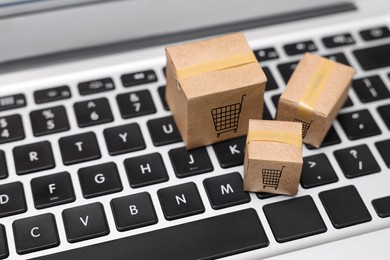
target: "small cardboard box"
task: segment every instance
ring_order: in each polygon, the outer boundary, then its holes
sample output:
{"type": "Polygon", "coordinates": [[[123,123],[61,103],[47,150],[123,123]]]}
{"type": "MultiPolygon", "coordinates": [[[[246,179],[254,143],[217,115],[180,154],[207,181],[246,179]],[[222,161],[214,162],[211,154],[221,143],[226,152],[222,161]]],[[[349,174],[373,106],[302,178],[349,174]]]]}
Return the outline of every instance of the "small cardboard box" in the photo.
{"type": "Polygon", "coordinates": [[[302,124],[297,122],[274,121],[268,120],[250,120],[244,162],[244,191],[264,192],[280,194],[295,195],[297,192],[301,174],[303,161],[302,154],[302,124]]]}
{"type": "Polygon", "coordinates": [[[245,38],[241,33],[225,36],[187,44],[170,47],[166,48],[167,66],[166,74],[167,79],[166,94],[166,99],[187,149],[194,148],[245,135],[248,129],[248,122],[250,118],[261,119],[263,112],[263,98],[266,81],[266,77],[245,38]]]}
{"type": "Polygon", "coordinates": [[[347,99],[349,90],[354,72],[353,68],[343,64],[336,62],[330,60],[314,54],[306,53],[298,64],[287,85],[279,101],[276,120],[291,121],[301,122],[303,126],[303,142],[318,148],[321,144],[338,113],[347,99]]]}

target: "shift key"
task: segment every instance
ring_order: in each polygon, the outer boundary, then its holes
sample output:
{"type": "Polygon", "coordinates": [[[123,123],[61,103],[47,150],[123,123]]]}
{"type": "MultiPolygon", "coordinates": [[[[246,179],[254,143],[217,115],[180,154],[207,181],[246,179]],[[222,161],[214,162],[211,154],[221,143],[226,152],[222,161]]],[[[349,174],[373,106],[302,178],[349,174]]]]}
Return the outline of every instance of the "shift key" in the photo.
{"type": "Polygon", "coordinates": [[[390,44],[383,44],[385,45],[381,45],[373,47],[361,49],[353,51],[354,54],[359,63],[363,69],[367,71],[370,70],[381,68],[388,67],[390,66],[390,44]]]}

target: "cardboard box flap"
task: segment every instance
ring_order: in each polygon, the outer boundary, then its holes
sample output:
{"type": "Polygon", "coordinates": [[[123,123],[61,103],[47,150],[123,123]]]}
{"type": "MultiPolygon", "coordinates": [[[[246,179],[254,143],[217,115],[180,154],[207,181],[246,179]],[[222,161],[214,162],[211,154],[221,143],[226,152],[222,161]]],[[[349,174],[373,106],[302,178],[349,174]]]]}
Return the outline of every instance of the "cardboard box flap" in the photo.
{"type": "Polygon", "coordinates": [[[180,87],[187,97],[189,99],[195,98],[215,93],[228,91],[238,89],[244,87],[260,84],[264,92],[265,84],[267,79],[259,64],[257,63],[253,63],[231,68],[212,72],[184,79],[180,83],[180,87]]]}
{"type": "Polygon", "coordinates": [[[261,158],[265,159],[282,161],[287,160],[299,160],[302,152],[302,124],[297,122],[278,121],[268,120],[249,120],[249,127],[247,139],[247,146],[250,150],[250,155],[253,156],[261,155],[261,158]],[[275,155],[272,150],[272,144],[279,146],[284,149],[286,153],[275,155]]]}
{"type": "Polygon", "coordinates": [[[327,116],[339,100],[334,97],[341,97],[345,90],[344,86],[350,85],[350,79],[354,73],[354,69],[350,67],[340,63],[332,61],[325,61],[327,64],[321,68],[321,67],[326,59],[314,54],[306,53],[299,63],[290,79],[288,84],[294,86],[294,88],[286,88],[280,99],[285,101],[299,104],[308,93],[308,91],[314,92],[314,98],[313,107],[315,112],[327,116]],[[319,69],[321,69],[321,75],[317,74],[319,69]],[[308,90],[308,86],[312,86],[314,87],[308,90]],[[312,75],[318,75],[317,79],[312,75]]]}
{"type": "Polygon", "coordinates": [[[178,70],[197,65],[201,65],[215,61],[224,59],[228,56],[229,57],[248,54],[248,53],[252,53],[252,49],[251,49],[242,33],[236,33],[220,37],[181,45],[167,47],[166,52],[171,58],[176,69],[178,70]]]}

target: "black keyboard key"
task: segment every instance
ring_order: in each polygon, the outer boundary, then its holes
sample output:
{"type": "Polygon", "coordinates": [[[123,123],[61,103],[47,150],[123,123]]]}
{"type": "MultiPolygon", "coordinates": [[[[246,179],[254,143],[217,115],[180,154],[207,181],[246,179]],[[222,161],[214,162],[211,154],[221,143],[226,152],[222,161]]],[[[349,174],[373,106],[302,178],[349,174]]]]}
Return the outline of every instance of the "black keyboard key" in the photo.
{"type": "Polygon", "coordinates": [[[194,182],[190,182],[158,190],[158,195],[164,214],[165,218],[168,220],[172,220],[193,215],[203,213],[205,209],[196,186],[194,182]]]}
{"type": "Polygon", "coordinates": [[[21,117],[20,115],[9,115],[11,116],[0,117],[0,144],[15,141],[20,140],[25,138],[25,135],[22,122],[21,117]]]}
{"type": "Polygon", "coordinates": [[[258,61],[261,62],[274,59],[278,59],[279,57],[278,53],[277,52],[274,47],[268,47],[270,48],[266,48],[255,50],[254,53],[258,61]]]}
{"type": "Polygon", "coordinates": [[[244,137],[241,137],[213,144],[213,148],[215,152],[220,165],[223,168],[227,168],[236,166],[241,165],[243,165],[244,161],[244,151],[246,143],[246,136],[242,136],[244,137]]]}
{"type": "Polygon", "coordinates": [[[213,209],[220,209],[232,206],[250,202],[250,197],[248,192],[243,191],[243,181],[240,174],[237,172],[232,173],[205,179],[203,182],[210,202],[213,209]]]}
{"type": "Polygon", "coordinates": [[[41,209],[49,207],[63,204],[68,203],[75,201],[75,196],[72,184],[71,178],[68,172],[60,172],[62,173],[51,174],[46,176],[35,178],[31,180],[31,188],[34,201],[34,204],[37,209],[41,209]]]}
{"type": "Polygon", "coordinates": [[[48,213],[42,215],[16,220],[13,223],[13,231],[14,233],[16,250],[18,254],[24,254],[36,251],[50,248],[58,246],[60,243],[56,224],[55,219],[53,214],[48,213]]]}
{"type": "Polygon", "coordinates": [[[108,150],[110,155],[116,155],[145,149],[146,147],[139,125],[135,123],[124,125],[116,127],[110,128],[104,130],[104,135],[108,150]]]}
{"type": "MultiPolygon", "coordinates": [[[[321,148],[337,144],[341,143],[341,140],[335,129],[333,125],[332,125],[324,139],[320,147],[321,148]]],[[[318,149],[310,145],[306,145],[306,146],[309,150],[318,149]]]]}
{"type": "Polygon", "coordinates": [[[348,95],[347,99],[342,108],[350,107],[353,106],[353,103],[349,96],[348,95]]]}
{"type": "Polygon", "coordinates": [[[382,27],[377,27],[365,30],[360,31],[360,34],[362,38],[366,41],[370,41],[378,39],[382,39],[388,37],[390,37],[390,32],[389,28],[385,26],[380,26],[382,27]]]}
{"type": "Polygon", "coordinates": [[[92,245],[50,255],[34,258],[37,260],[45,260],[54,259],[58,260],[77,259],[128,259],[130,256],[136,259],[168,259],[172,260],[191,259],[213,259],[240,253],[268,246],[269,242],[255,209],[247,209],[239,211],[170,227],[141,234],[140,235],[130,236],[115,240],[92,245]],[[151,251],[151,245],[160,245],[157,247],[153,247],[151,251]]]}
{"type": "Polygon", "coordinates": [[[112,78],[108,77],[109,78],[105,78],[88,81],[79,83],[78,86],[79,91],[80,95],[86,95],[98,93],[112,90],[116,89],[113,81],[112,78]]]}
{"type": "Polygon", "coordinates": [[[5,228],[4,226],[0,224],[0,259],[3,259],[8,257],[9,255],[7,239],[6,234],[5,228]]]}
{"type": "Polygon", "coordinates": [[[281,96],[281,94],[279,94],[272,96],[272,98],[271,99],[276,109],[278,106],[279,100],[281,96]]]}
{"type": "Polygon", "coordinates": [[[16,173],[19,175],[50,169],[55,168],[55,163],[52,151],[51,144],[47,141],[44,141],[36,143],[20,146],[18,146],[13,149],[13,153],[15,165],[16,173]]]}
{"type": "Polygon", "coordinates": [[[81,134],[60,138],[59,140],[59,144],[61,152],[63,162],[65,165],[69,165],[97,159],[101,158],[101,155],[99,147],[96,136],[93,132],[89,132],[81,134]]]}
{"type": "Polygon", "coordinates": [[[66,131],[70,129],[67,114],[65,108],[62,106],[53,107],[39,110],[32,111],[30,114],[30,118],[34,136],[39,136],[61,132],[66,131]]]}
{"type": "Polygon", "coordinates": [[[101,203],[97,202],[96,203],[80,206],[64,210],[62,214],[66,235],[68,242],[72,243],[97,237],[103,236],[109,234],[109,229],[103,207],[101,203]]]}
{"type": "Polygon", "coordinates": [[[150,120],[147,123],[148,128],[154,145],[156,146],[160,146],[173,143],[179,142],[182,140],[180,134],[174,121],[172,116],[150,120]]]}
{"type": "Polygon", "coordinates": [[[0,179],[3,179],[8,177],[8,171],[7,162],[5,157],[5,153],[1,150],[0,151],[0,179]]]}
{"type": "Polygon", "coordinates": [[[317,51],[317,48],[313,41],[309,40],[307,41],[303,41],[285,45],[283,46],[285,51],[289,56],[306,53],[307,52],[312,52],[317,51]]]}
{"type": "Polygon", "coordinates": [[[366,48],[353,51],[354,54],[359,63],[363,69],[367,71],[370,70],[389,67],[390,65],[390,43],[382,45],[366,48]]]}
{"type": "Polygon", "coordinates": [[[164,163],[160,154],[158,153],[154,153],[152,154],[144,155],[136,157],[125,159],[124,164],[129,181],[131,187],[136,188],[161,182],[168,181],[168,175],[164,163]]]}
{"type": "Polygon", "coordinates": [[[366,77],[353,80],[352,86],[361,101],[361,102],[365,103],[379,100],[388,98],[390,97],[390,93],[388,89],[384,83],[379,76],[369,76],[371,77],[366,77]]]}
{"type": "Polygon", "coordinates": [[[302,158],[304,159],[301,178],[300,182],[303,188],[311,188],[331,183],[338,181],[338,178],[326,155],[324,153],[306,157],[302,158]]]}
{"type": "Polygon", "coordinates": [[[277,194],[270,193],[264,192],[256,192],[256,196],[260,199],[265,199],[277,196],[280,196],[277,194]]]}
{"type": "Polygon", "coordinates": [[[299,61],[292,61],[294,62],[290,62],[281,64],[280,63],[277,67],[285,83],[287,84],[289,80],[295,69],[296,68],[299,61]]]}
{"type": "Polygon", "coordinates": [[[214,170],[214,169],[208,154],[206,148],[203,147],[187,151],[185,147],[173,149],[168,152],[174,170],[177,177],[181,178],[203,173],[209,172],[214,170]]]}
{"type": "Polygon", "coordinates": [[[148,71],[143,71],[132,73],[126,74],[121,76],[122,84],[126,87],[130,87],[148,83],[155,82],[157,81],[157,77],[154,71],[152,70],[146,70],[148,71]]]}
{"type": "Polygon", "coordinates": [[[264,90],[268,91],[271,90],[278,89],[278,86],[272,74],[271,73],[270,69],[267,67],[262,67],[263,70],[267,78],[266,89],[264,90]]]}
{"type": "Polygon", "coordinates": [[[350,66],[350,64],[346,57],[343,53],[334,53],[336,54],[324,55],[322,56],[324,57],[337,62],[350,66]]]}
{"type": "Polygon", "coordinates": [[[162,86],[158,87],[158,93],[161,100],[161,102],[163,106],[164,110],[169,111],[169,107],[166,101],[165,94],[165,86],[162,86]]]}
{"type": "Polygon", "coordinates": [[[383,120],[388,128],[389,130],[390,128],[390,104],[388,105],[386,105],[378,107],[378,109],[377,109],[383,120]]]}
{"type": "Polygon", "coordinates": [[[386,140],[378,142],[375,143],[376,147],[378,150],[388,168],[390,168],[390,139],[389,139],[387,140],[386,140]]]}
{"type": "Polygon", "coordinates": [[[263,108],[263,119],[266,120],[273,120],[273,118],[269,111],[268,107],[264,104],[266,103],[264,103],[263,108]]]}
{"type": "Polygon", "coordinates": [[[16,214],[22,213],[26,211],[27,207],[25,199],[24,191],[22,183],[18,182],[11,183],[0,185],[0,217],[3,217],[16,214]]]}
{"type": "Polygon", "coordinates": [[[338,229],[343,228],[362,223],[370,221],[372,219],[364,203],[355,187],[352,185],[321,192],[319,196],[324,207],[334,227],[338,229]]]}
{"type": "Polygon", "coordinates": [[[80,127],[86,127],[109,122],[113,121],[113,116],[107,98],[99,98],[101,99],[90,100],[88,101],[78,102],[74,104],[74,109],[79,128],[80,127]]]}
{"type": "Polygon", "coordinates": [[[378,172],[381,170],[378,164],[372,154],[367,145],[363,144],[365,145],[361,145],[340,150],[335,151],[334,154],[344,174],[348,178],[353,178],[374,173],[378,172]]]}
{"type": "Polygon", "coordinates": [[[4,111],[6,110],[18,108],[26,106],[26,99],[24,94],[17,94],[13,95],[5,96],[0,97],[0,111],[4,111]]]}
{"type": "Polygon", "coordinates": [[[45,103],[56,101],[70,98],[71,94],[70,90],[68,86],[59,86],[61,87],[57,87],[40,90],[34,92],[34,97],[36,104],[40,104],[45,103]]]}
{"type": "Polygon", "coordinates": [[[137,228],[149,225],[156,224],[158,220],[152,201],[150,195],[146,192],[141,192],[143,193],[134,194],[114,199],[111,202],[111,207],[113,212],[116,225],[118,231],[123,231],[137,228]]]}
{"type": "Polygon", "coordinates": [[[324,37],[322,40],[322,41],[327,48],[332,48],[344,46],[348,45],[355,44],[355,41],[350,33],[343,33],[341,34],[334,35],[332,36],[324,37]]]}
{"type": "Polygon", "coordinates": [[[347,136],[351,140],[355,140],[363,138],[381,134],[381,131],[373,118],[370,113],[367,109],[341,114],[337,117],[343,129],[347,136]]]}
{"type": "Polygon", "coordinates": [[[117,167],[114,163],[110,162],[111,163],[106,163],[82,168],[78,170],[78,175],[80,182],[81,189],[83,194],[84,198],[90,198],[121,191],[123,188],[120,179],[117,167]]]}
{"type": "Polygon", "coordinates": [[[265,215],[271,227],[273,233],[277,242],[281,243],[298,239],[326,232],[327,229],[313,200],[309,195],[300,197],[274,203],[265,205],[263,208],[265,215]]]}
{"type": "Polygon", "coordinates": [[[390,215],[390,196],[386,196],[388,197],[383,197],[372,201],[372,204],[375,210],[379,217],[384,218],[389,217],[390,215]]]}
{"type": "Polygon", "coordinates": [[[117,95],[117,100],[121,115],[123,119],[130,118],[150,114],[156,113],[156,109],[152,98],[148,90],[144,90],[140,91],[123,94],[117,95]]]}
{"type": "Polygon", "coordinates": [[[163,74],[165,77],[166,79],[166,68],[165,66],[162,70],[163,74]]]}

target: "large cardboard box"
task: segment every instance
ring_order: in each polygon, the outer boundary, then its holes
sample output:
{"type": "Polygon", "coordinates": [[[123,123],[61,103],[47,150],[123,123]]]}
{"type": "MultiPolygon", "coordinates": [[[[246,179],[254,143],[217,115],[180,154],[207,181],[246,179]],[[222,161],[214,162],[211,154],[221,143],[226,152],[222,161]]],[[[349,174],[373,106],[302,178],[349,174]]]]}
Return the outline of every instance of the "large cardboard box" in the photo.
{"type": "Polygon", "coordinates": [[[239,33],[225,36],[192,43],[169,47],[166,49],[167,65],[166,75],[167,79],[166,94],[166,99],[186,147],[190,149],[245,135],[248,129],[248,122],[250,118],[261,119],[263,111],[263,98],[266,81],[266,77],[247,42],[242,34],[239,33]]]}
{"type": "Polygon", "coordinates": [[[297,192],[301,174],[303,161],[302,152],[302,124],[297,122],[274,121],[266,120],[250,120],[244,162],[244,191],[264,192],[280,194],[295,195],[297,192]]]}
{"type": "Polygon", "coordinates": [[[303,142],[318,148],[321,144],[338,113],[347,99],[349,90],[354,72],[353,68],[343,64],[336,62],[330,60],[314,54],[306,53],[297,66],[280,98],[278,106],[276,119],[279,120],[301,122],[303,125],[303,142]]]}

